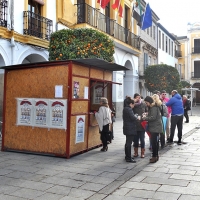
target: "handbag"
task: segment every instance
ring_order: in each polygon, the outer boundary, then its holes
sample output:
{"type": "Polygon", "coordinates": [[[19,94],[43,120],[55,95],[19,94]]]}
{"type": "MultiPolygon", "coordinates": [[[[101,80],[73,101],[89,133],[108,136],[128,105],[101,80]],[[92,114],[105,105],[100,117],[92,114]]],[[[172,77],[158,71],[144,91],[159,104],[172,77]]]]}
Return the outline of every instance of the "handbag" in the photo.
{"type": "Polygon", "coordinates": [[[163,129],[162,133],[165,134],[167,121],[167,117],[164,116],[163,105],[162,106],[161,105],[162,109],[160,109],[161,117],[162,127],[162,131],[163,129]]]}

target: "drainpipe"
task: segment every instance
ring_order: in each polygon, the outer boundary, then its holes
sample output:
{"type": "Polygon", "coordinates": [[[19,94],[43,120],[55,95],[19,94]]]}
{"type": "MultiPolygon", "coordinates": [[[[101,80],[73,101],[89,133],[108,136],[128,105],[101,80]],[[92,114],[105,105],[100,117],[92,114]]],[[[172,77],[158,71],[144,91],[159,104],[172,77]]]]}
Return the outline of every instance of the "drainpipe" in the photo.
{"type": "Polygon", "coordinates": [[[14,63],[14,49],[15,45],[14,34],[14,0],[11,0],[10,3],[10,14],[11,28],[11,32],[12,34],[10,46],[11,48],[11,65],[15,64],[14,63]]]}

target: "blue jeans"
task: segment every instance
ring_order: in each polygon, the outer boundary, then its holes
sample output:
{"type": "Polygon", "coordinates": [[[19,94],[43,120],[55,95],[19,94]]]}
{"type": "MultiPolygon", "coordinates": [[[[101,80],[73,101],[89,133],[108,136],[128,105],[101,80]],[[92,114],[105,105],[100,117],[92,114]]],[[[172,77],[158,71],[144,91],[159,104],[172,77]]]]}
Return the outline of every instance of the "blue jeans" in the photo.
{"type": "Polygon", "coordinates": [[[134,147],[137,148],[138,148],[139,140],[140,139],[141,144],[141,148],[145,148],[145,138],[144,140],[145,136],[145,131],[137,131],[137,135],[134,135],[134,147]]]}

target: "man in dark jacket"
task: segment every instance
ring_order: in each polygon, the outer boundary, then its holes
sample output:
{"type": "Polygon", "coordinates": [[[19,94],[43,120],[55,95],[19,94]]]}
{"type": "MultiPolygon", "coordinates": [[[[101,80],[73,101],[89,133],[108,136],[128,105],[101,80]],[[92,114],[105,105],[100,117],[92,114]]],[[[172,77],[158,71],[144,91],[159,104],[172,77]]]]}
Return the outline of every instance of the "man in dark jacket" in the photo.
{"type": "MultiPolygon", "coordinates": [[[[141,124],[141,121],[139,120],[137,120],[136,124],[137,130],[137,134],[138,135],[134,136],[134,157],[138,157],[138,149],[139,139],[141,143],[141,158],[144,158],[145,148],[145,131],[141,124]]],[[[146,112],[147,112],[147,108],[145,103],[141,100],[141,98],[140,94],[136,93],[134,95],[134,99],[135,105],[133,109],[134,113],[139,115],[140,116],[144,115],[142,114],[146,112]]]]}
{"type": "Polygon", "coordinates": [[[173,141],[176,125],[177,126],[178,132],[178,144],[181,145],[182,134],[183,122],[183,116],[184,112],[182,98],[180,94],[175,90],[171,91],[172,97],[166,104],[166,106],[171,106],[172,111],[171,116],[171,125],[170,140],[166,143],[170,144],[174,142],[173,141]]]}
{"type": "Polygon", "coordinates": [[[131,158],[131,147],[133,140],[135,134],[136,136],[136,124],[137,116],[135,116],[132,109],[133,109],[134,105],[134,100],[129,97],[127,97],[126,105],[123,110],[123,134],[126,135],[125,153],[125,156],[126,162],[130,162],[134,163],[137,162],[133,159],[135,158],[131,158]]]}

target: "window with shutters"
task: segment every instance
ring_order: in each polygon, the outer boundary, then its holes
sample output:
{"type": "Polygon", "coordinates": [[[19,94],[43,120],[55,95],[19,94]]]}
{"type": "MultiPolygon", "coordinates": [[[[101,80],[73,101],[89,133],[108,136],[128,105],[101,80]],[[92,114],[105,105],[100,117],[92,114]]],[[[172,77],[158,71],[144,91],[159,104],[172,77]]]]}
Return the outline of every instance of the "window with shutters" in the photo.
{"type": "Polygon", "coordinates": [[[194,61],[194,78],[200,78],[200,61],[194,61]]]}
{"type": "Polygon", "coordinates": [[[159,39],[159,47],[161,50],[161,31],[159,29],[159,35],[158,33],[159,39]]]}
{"type": "Polygon", "coordinates": [[[156,28],[157,27],[153,26],[153,38],[155,41],[156,37],[156,28]]]}
{"type": "Polygon", "coordinates": [[[148,54],[146,53],[144,53],[144,71],[148,66],[148,54]]]}
{"type": "Polygon", "coordinates": [[[164,38],[164,34],[162,32],[162,49],[164,52],[164,43],[165,45],[164,38]]]}

